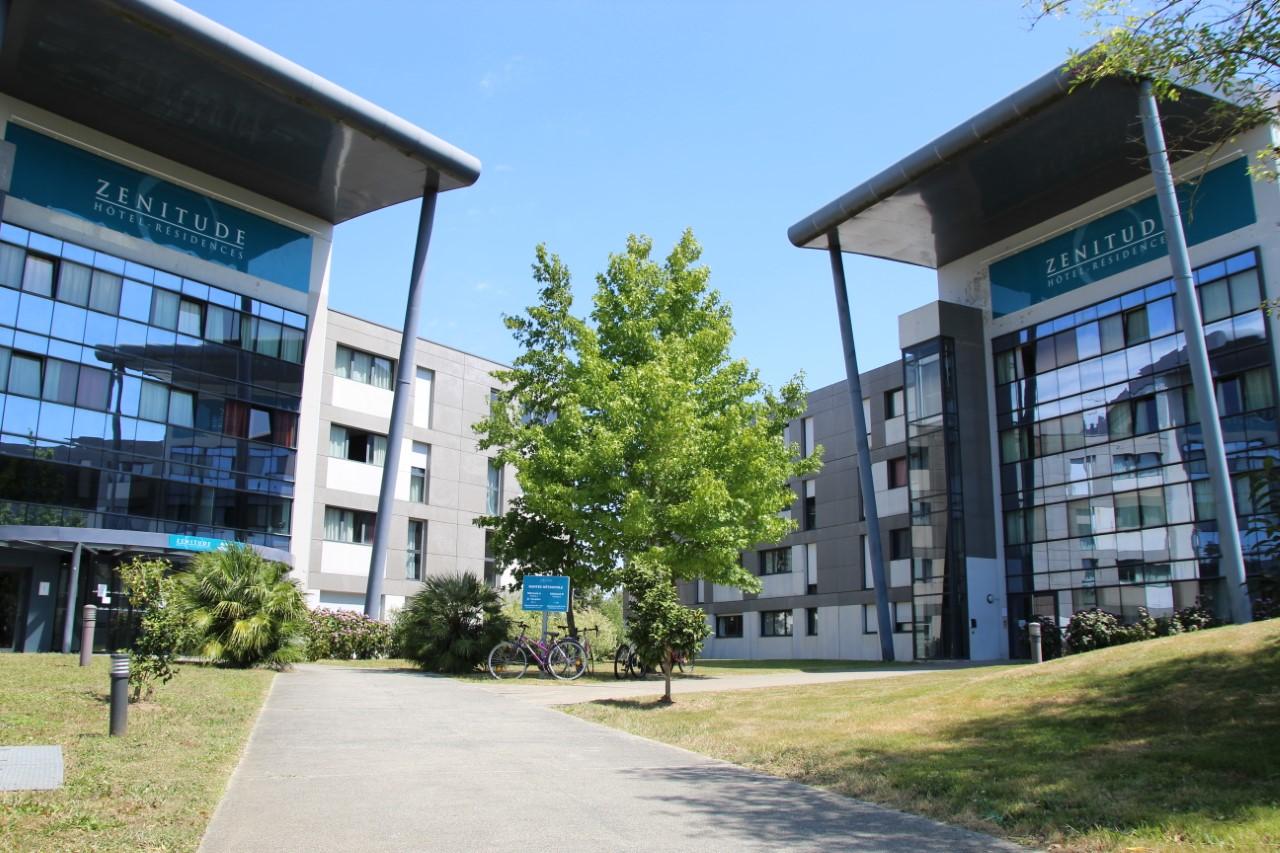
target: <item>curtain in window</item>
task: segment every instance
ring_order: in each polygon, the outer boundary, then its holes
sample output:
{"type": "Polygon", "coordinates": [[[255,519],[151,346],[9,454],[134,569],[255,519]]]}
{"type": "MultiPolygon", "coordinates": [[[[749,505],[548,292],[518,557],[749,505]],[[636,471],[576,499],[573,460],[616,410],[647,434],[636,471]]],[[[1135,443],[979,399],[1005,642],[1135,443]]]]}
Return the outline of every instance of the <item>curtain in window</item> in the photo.
{"type": "Polygon", "coordinates": [[[151,325],[173,330],[177,327],[178,321],[179,306],[181,301],[177,294],[162,290],[156,289],[153,294],[151,317],[151,325]]]}
{"type": "Polygon", "coordinates": [[[372,356],[366,353],[355,351],[351,351],[350,374],[350,378],[356,381],[368,384],[371,380],[370,379],[372,356]]]}
{"type": "Polygon", "coordinates": [[[228,309],[214,305],[206,306],[205,337],[209,340],[219,343],[237,343],[239,339],[239,323],[236,313],[228,309]]]}
{"type": "Polygon", "coordinates": [[[388,390],[392,388],[392,377],[391,362],[383,358],[373,357],[372,362],[369,383],[375,387],[388,390]]]}
{"type": "Polygon", "coordinates": [[[348,452],[348,433],[346,428],[338,425],[331,425],[330,436],[330,444],[329,455],[335,458],[346,459],[348,452]]]}
{"type": "Polygon", "coordinates": [[[1253,410],[1268,408],[1273,404],[1273,398],[1270,371],[1266,368],[1249,371],[1244,376],[1245,392],[1245,403],[1248,409],[1253,410]]]}
{"type": "Polygon", "coordinates": [[[409,497],[410,501],[421,503],[425,502],[426,482],[426,477],[425,470],[417,467],[412,467],[411,474],[409,497]]]}
{"type": "Polygon", "coordinates": [[[303,351],[305,336],[301,330],[285,327],[281,333],[280,358],[295,363],[301,363],[303,359],[303,351]]]}
{"type": "Polygon", "coordinates": [[[119,276],[102,271],[94,270],[92,278],[92,286],[89,307],[95,310],[115,315],[119,310],[122,280],[119,276]]]}
{"type": "Polygon", "coordinates": [[[9,373],[11,351],[6,348],[0,348],[0,393],[7,389],[9,373]]]}
{"type": "Polygon", "coordinates": [[[194,395],[189,392],[173,389],[170,395],[169,414],[168,418],[169,422],[177,426],[192,427],[194,423],[194,395]]]}
{"type": "Polygon", "coordinates": [[[296,447],[298,417],[294,414],[282,412],[274,412],[272,416],[272,434],[271,441],[275,444],[285,447],[292,448],[296,447]]]}
{"type": "Polygon", "coordinates": [[[349,542],[353,541],[353,512],[330,507],[326,507],[324,525],[326,541],[349,542]]]}
{"type": "Polygon", "coordinates": [[[344,378],[350,378],[351,369],[352,351],[348,348],[339,344],[336,348],[334,371],[335,375],[344,378]]]}
{"type": "Polygon", "coordinates": [[[202,320],[200,307],[198,303],[186,300],[180,300],[177,322],[177,329],[180,333],[196,337],[201,335],[202,320]]]}
{"type": "Polygon", "coordinates": [[[41,388],[41,359],[14,353],[11,359],[8,390],[12,393],[22,394],[32,397],[39,397],[41,388]]]}
{"type": "Polygon", "coordinates": [[[25,250],[19,247],[8,244],[0,244],[0,285],[16,288],[20,287],[25,260],[25,250]]]}
{"type": "Polygon", "coordinates": [[[270,321],[255,318],[255,333],[254,348],[256,352],[273,357],[279,357],[281,331],[282,327],[278,324],[270,321]]]}
{"type": "Polygon", "coordinates": [[[110,372],[86,366],[81,366],[80,371],[76,403],[80,407],[95,409],[106,409],[108,404],[110,383],[110,372]]]}
{"type": "Polygon", "coordinates": [[[227,400],[224,409],[224,434],[243,438],[248,436],[249,407],[246,403],[236,400],[227,400]]]}
{"type": "Polygon", "coordinates": [[[370,435],[368,439],[368,457],[366,461],[370,464],[378,466],[384,466],[387,446],[387,440],[385,436],[370,435]]]}
{"type": "Polygon", "coordinates": [[[78,380],[79,365],[74,364],[55,359],[47,359],[45,365],[44,386],[43,399],[74,406],[76,395],[76,387],[78,380]]]}
{"type": "Polygon", "coordinates": [[[22,284],[22,290],[48,297],[52,297],[53,281],[53,263],[49,260],[30,255],[26,258],[22,284]]]}
{"type": "Polygon", "coordinates": [[[87,267],[64,261],[60,266],[57,294],[57,300],[81,306],[87,305],[89,301],[91,270],[87,267]]]}
{"type": "Polygon", "coordinates": [[[167,421],[169,404],[167,386],[148,381],[142,381],[139,405],[139,417],[148,420],[162,422],[167,421]]]}

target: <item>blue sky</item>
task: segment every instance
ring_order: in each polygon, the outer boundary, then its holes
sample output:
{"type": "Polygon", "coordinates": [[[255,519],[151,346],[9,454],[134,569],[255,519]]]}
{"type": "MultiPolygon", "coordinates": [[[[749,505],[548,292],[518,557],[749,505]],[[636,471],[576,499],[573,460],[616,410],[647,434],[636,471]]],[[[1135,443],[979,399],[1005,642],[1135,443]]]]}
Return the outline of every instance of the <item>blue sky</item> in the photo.
{"type": "MultiPolygon", "coordinates": [[[[650,235],[662,257],[686,226],[695,229],[716,286],[733,306],[737,336],[734,348],[776,386],[802,368],[812,389],[844,378],[826,254],[792,247],[786,239],[787,226],[1040,75],[1084,42],[1076,20],[1042,22],[1033,30],[1020,0],[901,0],[897,2],[426,2],[403,0],[185,0],[196,10],[471,152],[485,164],[477,185],[441,197],[429,260],[422,336],[505,362],[516,354],[501,318],[530,304],[536,291],[529,274],[535,244],[545,241],[573,270],[579,313],[587,313],[595,275],[632,232],[650,235]]],[[[399,328],[418,208],[411,202],[344,224],[336,230],[330,305],[399,328]]],[[[933,271],[851,256],[845,260],[862,370],[898,357],[896,316],[934,297],[933,271]]]]}

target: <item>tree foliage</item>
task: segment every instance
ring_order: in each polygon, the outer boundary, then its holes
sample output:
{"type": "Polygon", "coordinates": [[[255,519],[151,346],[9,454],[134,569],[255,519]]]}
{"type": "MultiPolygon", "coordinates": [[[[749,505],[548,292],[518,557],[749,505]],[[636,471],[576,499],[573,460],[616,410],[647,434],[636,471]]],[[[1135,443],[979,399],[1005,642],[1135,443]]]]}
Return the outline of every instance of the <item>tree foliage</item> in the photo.
{"type": "Polygon", "coordinates": [[[176,579],[167,560],[135,557],[117,568],[133,610],[140,613],[139,630],[130,653],[130,702],[150,699],[158,683],[165,684],[178,674],[177,657],[191,639],[191,625],[176,603],[176,579]]]}
{"type": "Polygon", "coordinates": [[[502,601],[499,594],[470,572],[428,576],[421,590],[410,598],[395,618],[393,644],[400,656],[410,659],[427,671],[455,674],[470,672],[485,660],[492,647],[507,637],[510,625],[502,609],[502,601]]]}
{"type": "MultiPolygon", "coordinates": [[[[1228,138],[1260,124],[1276,122],[1280,105],[1280,6],[1271,0],[1044,0],[1028,0],[1041,17],[1073,14],[1085,20],[1095,44],[1086,50],[1071,53],[1067,66],[1083,84],[1118,75],[1151,78],[1156,95],[1163,99],[1177,99],[1177,85],[1211,89],[1240,106],[1240,113],[1228,124],[1228,138]]],[[[1252,169],[1257,176],[1275,179],[1278,148],[1271,142],[1258,153],[1252,169]]]]}
{"type": "Polygon", "coordinates": [[[696,656],[711,629],[702,610],[681,605],[667,567],[647,553],[639,557],[628,566],[623,575],[630,602],[629,638],[645,667],[660,667],[664,677],[664,703],[672,702],[671,682],[673,654],[680,653],[691,659],[696,656]]]}
{"type": "Polygon", "coordinates": [[[234,544],[220,550],[201,553],[194,557],[189,570],[178,575],[176,589],[178,605],[190,621],[195,635],[194,646],[202,656],[238,667],[261,665],[282,666],[304,659],[307,609],[297,583],[288,577],[288,566],[264,558],[248,545],[234,544]]]}

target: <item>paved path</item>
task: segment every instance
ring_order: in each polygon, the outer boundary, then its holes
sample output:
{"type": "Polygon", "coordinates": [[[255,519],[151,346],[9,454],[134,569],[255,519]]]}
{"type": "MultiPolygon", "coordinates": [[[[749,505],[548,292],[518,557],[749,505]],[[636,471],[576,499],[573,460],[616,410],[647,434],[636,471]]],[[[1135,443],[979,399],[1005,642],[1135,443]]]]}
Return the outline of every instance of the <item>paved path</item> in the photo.
{"type": "Polygon", "coordinates": [[[477,685],[405,672],[305,665],[277,677],[244,755],[201,845],[205,853],[264,851],[714,851],[812,850],[961,851],[1021,849],[994,839],[848,799],[582,721],[555,711],[495,694],[477,685]]]}
{"type": "MultiPolygon", "coordinates": [[[[532,667],[522,679],[508,681],[481,681],[478,686],[494,694],[513,697],[532,704],[550,706],[583,703],[608,699],[628,699],[662,695],[663,683],[659,676],[650,676],[643,680],[625,680],[569,684],[547,683],[536,669],[532,667]]],[[[941,670],[967,667],[973,664],[918,664],[829,672],[812,672],[796,671],[784,673],[719,676],[712,678],[677,678],[673,684],[673,695],[786,686],[798,686],[918,675],[941,670]]]]}

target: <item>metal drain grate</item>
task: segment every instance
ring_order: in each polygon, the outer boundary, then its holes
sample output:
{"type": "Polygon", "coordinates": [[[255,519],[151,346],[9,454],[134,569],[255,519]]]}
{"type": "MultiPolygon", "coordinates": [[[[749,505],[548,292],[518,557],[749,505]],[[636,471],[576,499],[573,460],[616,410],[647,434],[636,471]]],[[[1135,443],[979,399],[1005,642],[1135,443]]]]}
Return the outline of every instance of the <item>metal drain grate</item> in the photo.
{"type": "Polygon", "coordinates": [[[63,784],[63,764],[61,746],[25,746],[21,747],[0,747],[0,791],[37,790],[57,789],[63,784]]]}

